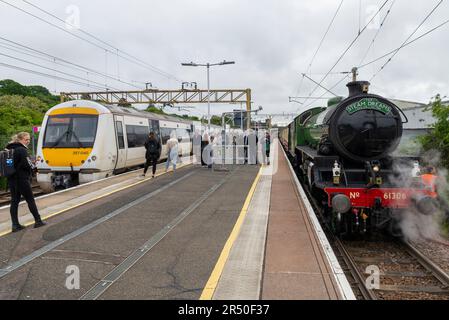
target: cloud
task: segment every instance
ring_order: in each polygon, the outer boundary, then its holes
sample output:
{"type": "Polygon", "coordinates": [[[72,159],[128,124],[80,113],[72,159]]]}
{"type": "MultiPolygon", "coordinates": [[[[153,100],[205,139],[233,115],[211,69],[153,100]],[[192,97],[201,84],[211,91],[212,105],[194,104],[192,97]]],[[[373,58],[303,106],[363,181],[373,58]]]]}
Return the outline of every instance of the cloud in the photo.
{"type": "MultiPolygon", "coordinates": [[[[334,0],[284,0],[280,1],[270,0],[255,1],[251,0],[164,0],[141,1],[105,0],[92,1],[82,0],[43,1],[28,0],[64,19],[68,16],[66,10],[69,5],[79,6],[81,28],[107,42],[183,80],[196,81],[201,88],[206,88],[206,73],[204,69],[180,67],[181,62],[218,62],[225,59],[236,61],[236,65],[211,68],[211,88],[252,88],[254,104],[263,106],[266,112],[293,112],[300,105],[288,103],[288,95],[308,95],[315,85],[305,80],[299,93],[300,74],[305,71],[340,1],[334,0]]],[[[151,83],[158,88],[179,88],[179,84],[145,68],[136,65],[84,42],[23,13],[0,3],[0,18],[2,22],[2,36],[77,63],[123,78],[151,83]]],[[[435,93],[449,94],[449,63],[447,59],[449,26],[445,26],[427,37],[402,50],[373,81],[373,91],[390,97],[427,102],[435,93]]],[[[345,50],[369,18],[369,13],[384,2],[380,0],[365,0],[359,12],[359,1],[345,1],[312,66],[312,77],[319,81],[345,50]]],[[[369,61],[399,46],[430,11],[437,1],[396,1],[387,20],[365,61],[369,61]]],[[[0,78],[12,78],[27,84],[41,84],[57,91],[89,91],[89,88],[77,86],[0,67],[0,78]]],[[[348,71],[362,59],[377,30],[371,29],[365,31],[333,71],[348,71]]],[[[416,36],[444,21],[449,10],[449,4],[444,2],[420,30],[416,36]]],[[[383,60],[360,70],[360,78],[369,79],[387,60],[383,60]]],[[[15,0],[14,4],[48,19],[49,17],[20,1],[15,0]]],[[[328,87],[337,82],[340,76],[331,75],[322,83],[328,87]]],[[[224,105],[213,109],[215,113],[231,110],[236,106],[224,105]]],[[[333,91],[344,96],[347,92],[344,82],[333,91]]],[[[2,58],[2,62],[33,68],[29,65],[2,58]]],[[[130,87],[108,80],[110,84],[125,89],[130,87]]],[[[106,79],[90,75],[90,79],[103,83],[106,79]]],[[[391,0],[379,16],[384,17],[391,0]]],[[[321,95],[325,91],[318,89],[313,95],[321,95]]],[[[199,110],[205,112],[205,106],[198,106],[199,110]]],[[[0,53],[6,53],[6,49],[0,48],[0,53]]],[[[64,25],[53,19],[54,24],[64,25]]],[[[76,73],[83,78],[87,74],[76,73]]]]}

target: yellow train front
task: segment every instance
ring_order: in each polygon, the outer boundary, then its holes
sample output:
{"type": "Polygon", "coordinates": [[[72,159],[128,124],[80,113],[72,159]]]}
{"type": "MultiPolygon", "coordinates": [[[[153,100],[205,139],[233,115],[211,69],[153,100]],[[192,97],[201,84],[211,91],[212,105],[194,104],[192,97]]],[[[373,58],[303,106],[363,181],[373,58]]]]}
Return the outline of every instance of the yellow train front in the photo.
{"type": "Polygon", "coordinates": [[[162,159],[166,154],[166,141],[175,133],[180,143],[179,151],[180,155],[190,155],[191,149],[191,135],[193,128],[191,123],[178,118],[160,115],[139,111],[132,108],[125,108],[84,100],[77,100],[62,103],[48,110],[43,121],[41,134],[38,141],[37,154],[38,183],[43,190],[48,192],[98,180],[125,171],[130,168],[141,166],[145,160],[145,152],[144,143],[151,130],[161,139],[162,147],[162,159]]]}

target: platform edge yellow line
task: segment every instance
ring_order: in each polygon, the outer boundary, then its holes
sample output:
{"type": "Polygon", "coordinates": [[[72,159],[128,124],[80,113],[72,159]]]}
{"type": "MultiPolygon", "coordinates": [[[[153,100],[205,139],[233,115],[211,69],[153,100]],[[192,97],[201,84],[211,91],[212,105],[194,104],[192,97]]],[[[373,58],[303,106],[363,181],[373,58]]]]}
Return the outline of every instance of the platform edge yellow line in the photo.
{"type": "Polygon", "coordinates": [[[211,300],[214,294],[225,265],[228,259],[230,252],[239,233],[245,218],[248,211],[248,208],[252,199],[257,185],[260,178],[263,167],[261,167],[253,183],[247,196],[239,216],[229,237],[209,278],[204,289],[203,290],[199,300],[211,300]]]}

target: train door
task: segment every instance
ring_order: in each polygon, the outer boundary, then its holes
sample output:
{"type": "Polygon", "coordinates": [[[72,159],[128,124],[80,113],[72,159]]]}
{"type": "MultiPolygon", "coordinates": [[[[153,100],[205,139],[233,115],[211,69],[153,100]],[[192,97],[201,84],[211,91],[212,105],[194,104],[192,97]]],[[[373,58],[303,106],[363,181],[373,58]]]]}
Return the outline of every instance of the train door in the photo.
{"type": "Polygon", "coordinates": [[[159,121],[157,120],[153,120],[149,119],[149,128],[150,132],[154,132],[157,138],[161,141],[160,130],[159,121]]]}
{"type": "Polygon", "coordinates": [[[117,146],[117,157],[116,170],[119,170],[125,168],[126,160],[127,157],[125,140],[124,129],[124,121],[123,116],[115,116],[115,126],[116,130],[117,146]]]}
{"type": "MultiPolygon", "coordinates": [[[[157,120],[153,120],[149,119],[149,131],[155,133],[157,139],[158,139],[162,147],[162,141],[160,131],[159,121],[157,120]]],[[[162,149],[161,152],[162,154],[162,149]]]]}

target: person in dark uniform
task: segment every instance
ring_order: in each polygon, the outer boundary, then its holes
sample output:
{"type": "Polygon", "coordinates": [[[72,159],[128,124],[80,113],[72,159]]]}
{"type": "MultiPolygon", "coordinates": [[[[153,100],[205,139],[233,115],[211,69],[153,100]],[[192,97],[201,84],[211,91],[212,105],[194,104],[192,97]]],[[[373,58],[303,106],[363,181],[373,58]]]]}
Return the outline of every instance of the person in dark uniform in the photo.
{"type": "Polygon", "coordinates": [[[270,165],[270,155],[271,141],[271,137],[269,132],[266,132],[265,138],[264,141],[265,142],[263,147],[264,147],[265,150],[266,162],[267,165],[270,165]]]}
{"type": "Polygon", "coordinates": [[[13,157],[15,172],[12,176],[8,177],[8,183],[11,194],[11,202],[10,211],[12,223],[12,232],[16,232],[26,228],[22,225],[20,225],[18,218],[18,208],[22,195],[27,203],[29,209],[35,220],[34,229],[47,224],[42,221],[36,205],[31,186],[31,179],[34,167],[28,155],[28,146],[30,142],[30,133],[23,132],[14,136],[11,142],[7,145],[6,149],[15,151],[13,157]]]}
{"type": "Polygon", "coordinates": [[[154,178],[156,170],[157,162],[160,157],[161,153],[161,144],[159,140],[156,136],[154,132],[151,132],[148,138],[145,143],[146,153],[146,161],[143,175],[142,175],[144,178],[150,165],[152,165],[152,178],[154,178]]]}

